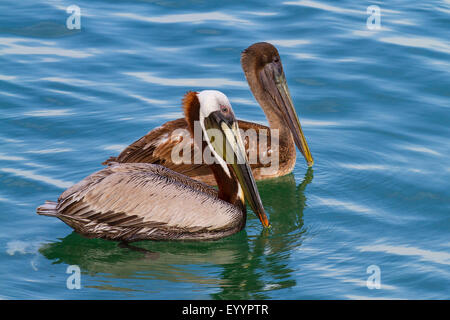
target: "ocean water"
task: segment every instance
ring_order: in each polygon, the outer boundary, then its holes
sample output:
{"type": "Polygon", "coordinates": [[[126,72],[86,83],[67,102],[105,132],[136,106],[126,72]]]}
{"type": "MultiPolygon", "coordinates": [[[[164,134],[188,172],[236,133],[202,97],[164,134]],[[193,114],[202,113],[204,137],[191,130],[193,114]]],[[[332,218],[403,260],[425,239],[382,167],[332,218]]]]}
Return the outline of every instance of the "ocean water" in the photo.
{"type": "Polygon", "coordinates": [[[323,1],[289,0],[277,2],[255,1],[173,1],[1,0],[0,11],[0,299],[439,299],[450,298],[450,143],[450,1],[323,1]],[[229,96],[237,117],[266,124],[265,116],[250,92],[240,66],[240,52],[254,42],[268,41],[278,47],[295,105],[316,164],[309,170],[300,154],[293,174],[257,184],[273,227],[265,232],[251,211],[244,231],[222,240],[202,243],[140,242],[136,245],[156,253],[152,256],[118,247],[117,242],[84,239],[59,220],[36,215],[35,208],[46,200],[55,200],[68,187],[103,167],[100,163],[163,122],[181,117],[180,100],[187,90],[217,89],[229,96]],[[81,10],[80,29],[67,28],[68,6],[77,5],[81,10]],[[371,29],[372,23],[366,8],[372,4],[380,8],[380,29],[371,29]],[[69,289],[71,265],[81,270],[80,289],[69,289]],[[379,290],[367,284],[378,278],[379,290]]]}

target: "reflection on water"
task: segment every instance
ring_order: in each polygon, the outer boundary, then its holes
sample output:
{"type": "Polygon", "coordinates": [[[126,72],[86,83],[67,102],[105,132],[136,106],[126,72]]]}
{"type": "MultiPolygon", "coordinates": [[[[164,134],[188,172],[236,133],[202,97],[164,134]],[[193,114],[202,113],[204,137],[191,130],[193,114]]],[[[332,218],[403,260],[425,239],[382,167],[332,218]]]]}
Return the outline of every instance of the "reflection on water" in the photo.
{"type": "MultiPolygon", "coordinates": [[[[198,242],[154,242],[150,241],[138,242],[134,245],[157,254],[151,255],[120,247],[117,242],[95,239],[87,239],[73,232],[58,242],[45,244],[38,251],[54,263],[63,263],[69,265],[78,265],[84,273],[91,275],[106,274],[108,278],[151,280],[161,280],[173,282],[189,282],[218,288],[219,292],[213,293],[212,299],[263,299],[269,297],[263,292],[294,286],[296,282],[293,271],[286,263],[293,248],[301,246],[302,236],[306,231],[303,224],[303,211],[306,201],[304,193],[306,186],[313,180],[313,169],[309,168],[302,182],[297,187],[293,174],[259,183],[264,202],[270,204],[266,209],[270,212],[271,230],[264,229],[256,236],[248,235],[245,229],[236,235],[218,241],[198,242]],[[188,266],[206,266],[206,274],[204,268],[196,271],[188,266]]],[[[102,288],[102,284],[90,285],[86,287],[102,288]]],[[[107,285],[102,289],[109,290],[111,286],[107,285]]]]}

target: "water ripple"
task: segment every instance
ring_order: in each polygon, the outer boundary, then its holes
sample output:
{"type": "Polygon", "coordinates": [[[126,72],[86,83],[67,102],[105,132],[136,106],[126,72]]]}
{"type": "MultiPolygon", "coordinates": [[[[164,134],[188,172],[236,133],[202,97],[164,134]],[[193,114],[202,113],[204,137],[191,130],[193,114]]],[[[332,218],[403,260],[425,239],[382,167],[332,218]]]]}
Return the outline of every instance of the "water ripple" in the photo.
{"type": "Polygon", "coordinates": [[[232,80],[221,78],[202,78],[198,79],[188,78],[165,78],[156,76],[152,73],[148,72],[125,72],[124,74],[135,77],[141,80],[146,82],[163,86],[175,86],[192,87],[215,88],[220,88],[225,86],[240,87],[247,87],[247,83],[240,81],[232,80]]]}
{"type": "Polygon", "coordinates": [[[75,115],[75,111],[74,113],[71,109],[44,109],[40,110],[30,111],[24,113],[23,115],[25,116],[38,117],[62,117],[71,115],[75,115]]]}
{"type": "Polygon", "coordinates": [[[407,36],[403,37],[397,36],[391,37],[382,37],[378,38],[379,41],[397,45],[417,48],[421,48],[429,50],[432,50],[445,53],[450,53],[450,44],[437,39],[426,37],[421,37],[407,36]]]}
{"type": "Polygon", "coordinates": [[[74,184],[74,183],[56,179],[42,175],[36,174],[32,171],[19,169],[9,168],[0,168],[0,171],[7,173],[11,173],[18,176],[28,179],[40,182],[42,182],[64,189],[68,188],[74,184]]]}
{"type": "MultiPolygon", "coordinates": [[[[83,51],[79,50],[59,48],[54,46],[54,42],[46,43],[50,46],[29,46],[21,44],[18,44],[18,42],[29,42],[29,39],[19,38],[0,38],[0,55],[54,55],[63,57],[78,58],[85,58],[93,56],[95,52],[89,52],[89,50],[84,49],[83,51]]],[[[39,44],[47,44],[42,42],[39,44]]]]}
{"type": "Polygon", "coordinates": [[[406,256],[418,256],[422,260],[442,264],[446,265],[450,265],[450,253],[441,251],[440,252],[421,249],[416,247],[406,246],[402,246],[384,245],[378,244],[380,245],[362,246],[356,248],[363,252],[382,252],[390,254],[406,256]]]}
{"type": "Polygon", "coordinates": [[[203,13],[177,14],[157,16],[152,17],[140,15],[132,13],[117,13],[113,15],[117,16],[127,18],[138,21],[142,21],[156,23],[190,23],[197,24],[209,22],[221,22],[227,24],[254,24],[247,20],[237,18],[231,15],[220,12],[205,12],[203,13]]]}

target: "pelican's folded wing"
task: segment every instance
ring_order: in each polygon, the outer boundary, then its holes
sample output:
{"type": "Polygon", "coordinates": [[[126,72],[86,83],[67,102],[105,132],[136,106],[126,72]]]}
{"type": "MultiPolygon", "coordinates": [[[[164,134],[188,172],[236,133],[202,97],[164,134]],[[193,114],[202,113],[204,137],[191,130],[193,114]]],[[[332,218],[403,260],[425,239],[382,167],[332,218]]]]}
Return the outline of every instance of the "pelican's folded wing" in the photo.
{"type": "MultiPolygon", "coordinates": [[[[187,124],[184,118],[168,122],[157,128],[151,131],[130,145],[125,149],[116,157],[111,157],[102,164],[121,163],[150,163],[163,165],[163,166],[175,171],[197,179],[209,184],[215,184],[215,180],[209,167],[205,164],[199,164],[194,161],[195,154],[199,149],[194,147],[194,142],[189,133],[187,124]],[[190,161],[180,161],[184,157],[183,150],[189,150],[190,161]]],[[[243,133],[243,138],[250,164],[253,170],[267,166],[259,157],[260,153],[259,149],[261,137],[265,137],[269,148],[271,143],[270,134],[270,128],[262,125],[245,121],[239,120],[238,124],[243,133]]]]}
{"type": "Polygon", "coordinates": [[[243,213],[235,207],[224,201],[218,199],[216,190],[200,182],[196,181],[158,165],[146,164],[114,164],[91,175],[67,190],[60,196],[56,210],[58,217],[79,232],[88,236],[94,237],[132,241],[148,239],[154,240],[181,239],[194,240],[219,238],[237,231],[241,226],[243,213]]]}

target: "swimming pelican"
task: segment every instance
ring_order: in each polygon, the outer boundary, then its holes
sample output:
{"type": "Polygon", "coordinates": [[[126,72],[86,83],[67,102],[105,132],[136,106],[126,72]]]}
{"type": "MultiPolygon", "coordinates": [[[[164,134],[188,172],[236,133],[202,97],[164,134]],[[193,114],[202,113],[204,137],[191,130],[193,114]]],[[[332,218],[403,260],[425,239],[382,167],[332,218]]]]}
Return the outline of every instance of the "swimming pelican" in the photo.
{"type": "Polygon", "coordinates": [[[244,228],[246,221],[246,211],[244,195],[263,226],[268,227],[269,223],[261,201],[253,175],[247,161],[237,122],[227,97],[219,91],[209,90],[198,93],[188,92],[183,99],[185,118],[192,133],[196,120],[200,124],[205,141],[201,143],[202,150],[209,148],[216,161],[210,167],[217,181],[218,191],[211,187],[159,165],[144,163],[112,163],[107,167],[87,177],[62,193],[57,202],[48,201],[37,209],[37,214],[58,217],[77,232],[89,237],[101,238],[128,242],[143,240],[205,240],[218,239],[235,233],[244,228]],[[222,136],[223,140],[218,138],[217,131],[222,136]],[[210,134],[214,128],[216,135],[210,134]]]}
{"type": "MultiPolygon", "coordinates": [[[[252,45],[242,52],[241,59],[241,64],[250,88],[254,96],[263,110],[268,120],[270,128],[259,124],[238,120],[238,126],[245,132],[250,129],[255,129],[258,139],[257,143],[251,143],[245,142],[246,151],[250,154],[258,154],[258,147],[261,141],[260,137],[265,135],[268,147],[267,154],[271,154],[273,148],[279,154],[279,166],[270,172],[259,156],[256,163],[250,163],[255,179],[258,180],[282,176],[292,172],[296,161],[296,145],[306,160],[309,167],[313,165],[313,159],[304,135],[290,95],[279,54],[274,46],[265,42],[260,42],[252,45]],[[270,129],[276,129],[279,133],[278,151],[270,145],[271,139],[270,129]]],[[[180,142],[180,138],[171,138],[173,133],[178,129],[187,129],[188,125],[184,118],[170,121],[151,131],[127,147],[116,157],[112,157],[103,163],[115,162],[126,163],[157,163],[198,180],[211,185],[215,183],[214,176],[208,166],[204,164],[186,164],[173,161],[171,151],[180,142]]],[[[189,136],[192,153],[194,154],[194,143],[191,137],[189,136]]]]}

